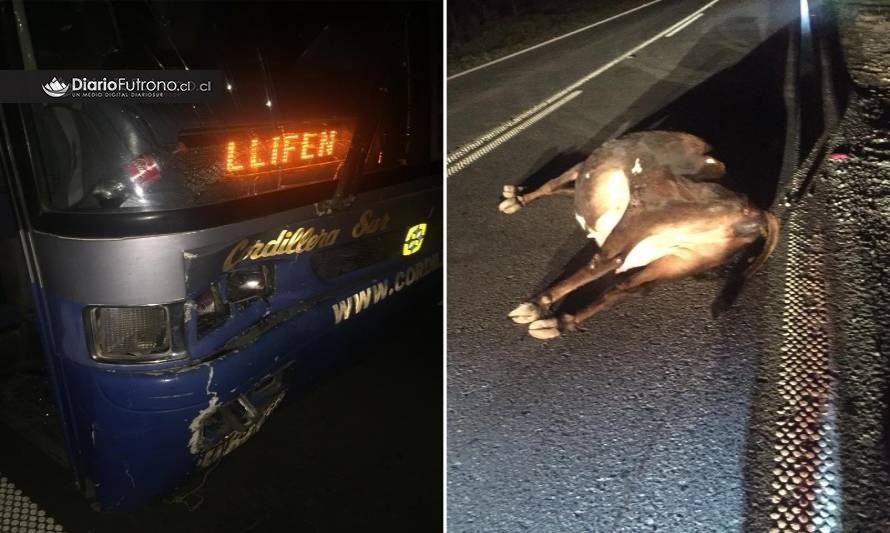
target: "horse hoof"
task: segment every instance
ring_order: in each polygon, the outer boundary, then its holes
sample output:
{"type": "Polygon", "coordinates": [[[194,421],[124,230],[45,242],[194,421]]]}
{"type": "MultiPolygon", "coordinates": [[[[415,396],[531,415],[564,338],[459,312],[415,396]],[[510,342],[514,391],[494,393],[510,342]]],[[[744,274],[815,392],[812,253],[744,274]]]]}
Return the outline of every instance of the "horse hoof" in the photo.
{"type": "Polygon", "coordinates": [[[520,305],[510,312],[508,316],[515,322],[521,324],[525,324],[533,322],[539,319],[541,315],[541,310],[536,304],[528,302],[520,305]]]}
{"type": "Polygon", "coordinates": [[[503,198],[513,198],[517,196],[520,191],[521,193],[522,187],[514,185],[504,185],[502,194],[503,198]]]}
{"type": "Polygon", "coordinates": [[[537,320],[529,324],[528,329],[529,335],[537,339],[543,340],[550,339],[560,336],[561,332],[559,328],[559,321],[555,318],[545,319],[537,320]]]}
{"type": "Polygon", "coordinates": [[[500,203],[498,207],[500,211],[506,214],[512,214],[520,210],[522,206],[520,202],[515,198],[508,198],[504,200],[500,203]]]}

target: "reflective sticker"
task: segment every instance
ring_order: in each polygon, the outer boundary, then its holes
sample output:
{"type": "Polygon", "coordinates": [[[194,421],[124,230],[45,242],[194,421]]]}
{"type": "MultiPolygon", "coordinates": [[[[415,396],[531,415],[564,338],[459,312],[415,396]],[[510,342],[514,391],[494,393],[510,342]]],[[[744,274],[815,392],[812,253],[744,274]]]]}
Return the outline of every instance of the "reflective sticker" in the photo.
{"type": "Polygon", "coordinates": [[[421,223],[409,228],[406,234],[403,245],[402,254],[404,256],[412,255],[421,249],[427,229],[427,223],[421,223]]]}

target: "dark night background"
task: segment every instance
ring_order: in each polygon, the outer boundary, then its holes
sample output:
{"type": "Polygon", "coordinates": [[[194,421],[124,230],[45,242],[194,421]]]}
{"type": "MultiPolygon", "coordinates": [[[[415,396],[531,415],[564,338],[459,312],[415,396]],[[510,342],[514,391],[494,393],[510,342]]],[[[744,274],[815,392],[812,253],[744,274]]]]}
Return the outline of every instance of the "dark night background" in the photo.
{"type": "MultiPolygon", "coordinates": [[[[279,531],[438,531],[443,527],[443,319],[441,270],[406,291],[404,300],[386,316],[380,315],[376,328],[341,339],[337,353],[312,354],[330,358],[324,372],[301,387],[292,389],[258,434],[211,469],[196,473],[183,488],[135,512],[102,514],[91,509],[89,500],[76,489],[70,469],[45,454],[30,438],[12,429],[6,420],[30,417],[40,435],[59,435],[60,429],[48,397],[39,344],[24,342],[29,336],[18,331],[0,331],[0,472],[69,533],[170,532],[213,533],[279,531]],[[32,411],[12,413],[22,402],[5,402],[14,389],[5,385],[14,374],[23,375],[30,395],[44,402],[32,411]],[[52,424],[56,432],[44,429],[52,424]]],[[[428,1],[430,16],[431,71],[435,77],[442,69],[439,37],[442,32],[441,3],[428,1]]],[[[442,92],[431,95],[433,151],[442,144],[442,92]]],[[[342,3],[329,10],[348,10],[351,4],[342,3]]],[[[438,77],[429,84],[438,90],[438,77]]]]}
{"type": "Polygon", "coordinates": [[[390,531],[440,530],[442,521],[442,308],[437,299],[442,284],[435,280],[423,287],[411,307],[387,319],[386,326],[373,334],[355,337],[350,343],[351,353],[304,390],[293,391],[256,436],[209,470],[202,488],[203,472],[198,472],[182,490],[142,509],[127,513],[98,513],[89,508],[89,502],[75,489],[70,472],[0,422],[0,471],[70,533],[168,532],[211,533],[282,531],[360,531],[376,525],[390,531]]]}
{"type": "Polygon", "coordinates": [[[448,1],[447,21],[448,75],[458,71],[518,50],[601,19],[603,9],[608,8],[618,12],[638,6],[642,3],[625,0],[469,0],[448,1]]]}

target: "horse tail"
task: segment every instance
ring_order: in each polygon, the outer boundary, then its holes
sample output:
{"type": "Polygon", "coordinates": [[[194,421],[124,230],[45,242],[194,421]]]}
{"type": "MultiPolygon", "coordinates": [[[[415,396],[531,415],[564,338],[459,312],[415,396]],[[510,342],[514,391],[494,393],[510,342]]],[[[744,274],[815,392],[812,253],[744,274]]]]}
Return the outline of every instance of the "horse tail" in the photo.
{"type": "Polygon", "coordinates": [[[744,271],[744,278],[748,279],[760,269],[777,246],[779,239],[781,227],[779,220],[774,214],[768,211],[763,211],[766,222],[763,232],[764,242],[761,252],[759,254],[744,271]]]}

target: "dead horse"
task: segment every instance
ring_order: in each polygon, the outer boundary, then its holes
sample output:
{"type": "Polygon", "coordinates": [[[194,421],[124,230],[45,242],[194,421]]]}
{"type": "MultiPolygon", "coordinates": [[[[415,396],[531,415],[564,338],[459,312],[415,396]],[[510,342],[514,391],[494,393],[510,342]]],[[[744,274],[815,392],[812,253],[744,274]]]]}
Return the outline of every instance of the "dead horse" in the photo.
{"type": "Polygon", "coordinates": [[[528,324],[529,335],[539,339],[556,337],[642,287],[661,281],[675,280],[714,268],[730,260],[739,250],[762,243],[761,251],[745,270],[744,277],[749,277],[761,267],[778,243],[780,226],[775,214],[751,206],[745,196],[730,190],[720,183],[725,173],[724,164],[708,155],[711,147],[703,140],[687,132],[650,131],[630,134],[604,144],[582,162],[535,190],[522,194],[520,187],[505,185],[500,211],[510,214],[540,197],[553,194],[573,194],[575,198],[575,219],[600,248],[587,265],[550,286],[508,314],[515,323],[528,324]],[[590,305],[572,314],[563,313],[550,317],[550,307],[573,291],[610,273],[623,274],[590,305]]]}

